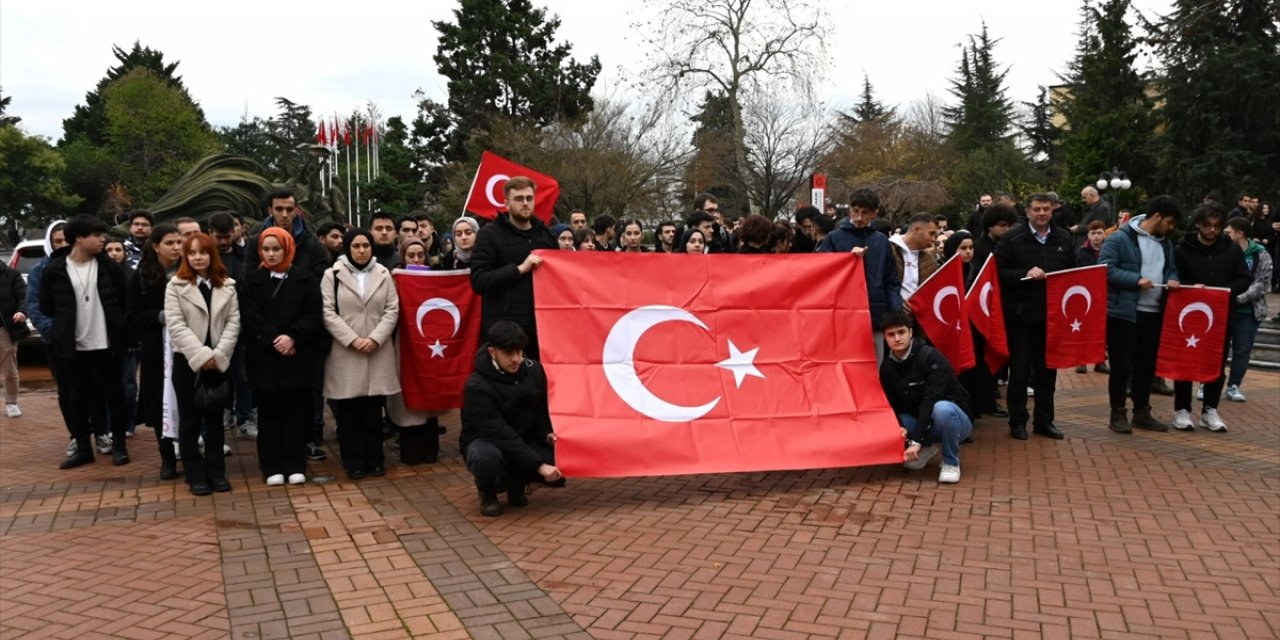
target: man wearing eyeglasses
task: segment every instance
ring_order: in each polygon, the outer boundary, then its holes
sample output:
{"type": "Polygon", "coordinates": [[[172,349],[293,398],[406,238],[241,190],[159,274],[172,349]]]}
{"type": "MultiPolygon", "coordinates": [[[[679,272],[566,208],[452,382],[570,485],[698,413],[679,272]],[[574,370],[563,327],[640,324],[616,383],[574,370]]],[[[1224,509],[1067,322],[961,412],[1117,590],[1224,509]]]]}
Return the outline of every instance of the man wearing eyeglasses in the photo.
{"type": "Polygon", "coordinates": [[[508,213],[498,215],[494,222],[481,229],[477,235],[470,262],[472,288],[482,299],[482,334],[487,334],[491,326],[501,320],[509,320],[520,326],[529,337],[524,352],[529,359],[538,360],[539,356],[534,310],[532,272],[542,264],[542,258],[530,254],[536,249],[556,249],[558,245],[547,226],[534,215],[535,183],[527,177],[516,176],[509,179],[504,188],[508,213]]]}
{"type": "Polygon", "coordinates": [[[708,239],[708,253],[718,253],[731,251],[729,237],[724,224],[723,217],[718,201],[711,193],[700,193],[694,199],[694,209],[711,216],[713,223],[712,236],[708,239]]]}

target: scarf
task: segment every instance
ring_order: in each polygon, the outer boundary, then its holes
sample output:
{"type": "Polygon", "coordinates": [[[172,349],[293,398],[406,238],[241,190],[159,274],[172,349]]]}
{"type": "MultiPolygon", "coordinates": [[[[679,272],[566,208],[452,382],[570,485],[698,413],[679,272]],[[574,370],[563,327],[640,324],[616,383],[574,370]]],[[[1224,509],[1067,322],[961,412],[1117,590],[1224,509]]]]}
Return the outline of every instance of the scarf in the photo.
{"type": "Polygon", "coordinates": [[[295,256],[296,246],[294,239],[289,233],[279,227],[270,227],[263,230],[258,243],[259,257],[262,261],[262,266],[276,273],[286,273],[291,266],[295,256]],[[262,255],[262,245],[267,237],[276,238],[283,250],[284,254],[282,262],[274,267],[268,267],[262,255]]]}

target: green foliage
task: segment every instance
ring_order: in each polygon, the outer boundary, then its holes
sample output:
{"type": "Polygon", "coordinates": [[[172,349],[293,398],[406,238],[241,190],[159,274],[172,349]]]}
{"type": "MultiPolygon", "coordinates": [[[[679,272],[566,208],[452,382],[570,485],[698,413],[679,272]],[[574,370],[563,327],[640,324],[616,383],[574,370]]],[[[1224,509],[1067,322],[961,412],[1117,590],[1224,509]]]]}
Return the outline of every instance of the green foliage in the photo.
{"type": "Polygon", "coordinates": [[[943,113],[950,129],[949,140],[958,151],[965,154],[978,149],[991,149],[1001,146],[1009,137],[1013,115],[1013,106],[1006,94],[1004,79],[1008,70],[999,71],[993,57],[994,47],[1000,40],[992,40],[984,21],[980,35],[969,37],[969,45],[961,47],[962,54],[950,92],[957,100],[957,104],[945,107],[943,113]]]}
{"type": "Polygon", "coordinates": [[[184,215],[202,219],[217,211],[234,210],[241,213],[248,224],[263,217],[264,200],[272,185],[262,175],[262,168],[247,158],[225,154],[215,154],[201,159],[172,184],[172,188],[147,206],[158,222],[168,221],[184,215]]]}
{"type": "Polygon", "coordinates": [[[117,180],[120,172],[119,163],[108,148],[94,145],[84,138],[68,144],[64,144],[58,148],[66,164],[65,181],[68,190],[78,196],[79,202],[73,213],[97,214],[104,203],[107,187],[117,180]]]}
{"type": "MultiPolygon", "coordinates": [[[[471,158],[470,147],[489,147],[485,135],[495,118],[517,120],[528,126],[541,127],[558,121],[580,117],[592,109],[590,91],[601,68],[596,56],[584,65],[571,59],[571,44],[553,42],[561,20],[532,5],[529,0],[460,0],[453,22],[437,21],[432,23],[440,35],[438,50],[433,58],[441,75],[448,78],[448,100],[446,106],[422,99],[413,128],[423,166],[438,166],[444,162],[462,162],[471,158]]],[[[430,177],[438,184],[442,177],[439,170],[430,177]]]]}
{"type": "Polygon", "coordinates": [[[17,126],[0,126],[0,210],[0,214],[17,218],[29,227],[66,213],[78,204],[80,198],[67,192],[62,179],[66,167],[62,158],[47,141],[37,136],[28,136],[17,126]]]}
{"type": "Polygon", "coordinates": [[[246,114],[235,127],[219,127],[217,134],[226,153],[244,157],[254,161],[266,171],[276,163],[279,153],[276,145],[268,135],[268,121],[256,116],[251,118],[246,114]]]}
{"type": "Polygon", "coordinates": [[[171,87],[181,92],[195,108],[200,120],[204,121],[204,114],[190,97],[180,76],[174,75],[179,63],[164,63],[162,52],[143,47],[136,40],[131,50],[127,52],[117,46],[113,46],[112,51],[119,64],[108,69],[105,77],[99,81],[94,90],[87,93],[84,104],[76,106],[72,117],[63,121],[64,134],[60,146],[82,140],[98,146],[106,145],[108,140],[108,124],[103,93],[107,86],[137,68],[147,69],[163,80],[171,87]]]}
{"type": "Polygon", "coordinates": [[[1130,0],[1108,0],[1098,8],[1086,1],[1081,10],[1082,20],[1080,38],[1076,54],[1062,79],[1069,87],[1059,107],[1068,124],[1061,136],[1062,157],[1065,164],[1063,188],[1074,192],[1096,180],[1100,172],[1116,167],[1123,169],[1136,183],[1150,182],[1154,169],[1152,146],[1155,135],[1155,122],[1146,82],[1133,66],[1139,50],[1126,18],[1130,8],[1130,0]]]}
{"type": "Polygon", "coordinates": [[[109,85],[102,94],[107,122],[107,148],[119,164],[118,180],[128,187],[138,205],[145,206],[161,195],[200,158],[220,149],[218,140],[203,119],[203,115],[187,95],[147,69],[138,68],[131,71],[109,85]]]}
{"type": "Polygon", "coordinates": [[[1049,101],[1047,88],[1040,86],[1035,103],[1022,103],[1030,109],[1030,120],[1019,127],[1029,144],[1029,155],[1034,165],[1052,181],[1061,180],[1061,155],[1059,146],[1062,136],[1062,130],[1052,124],[1053,105],[1049,101]]]}
{"type": "Polygon", "coordinates": [[[865,73],[864,76],[863,91],[851,114],[846,115],[858,123],[884,121],[894,117],[894,109],[885,107],[881,102],[875,99],[873,92],[873,87],[865,73]]]}
{"type": "Polygon", "coordinates": [[[1026,158],[1024,154],[1008,140],[996,146],[973,150],[952,165],[947,173],[950,194],[954,202],[962,206],[966,203],[975,203],[983,193],[1008,192],[1021,199],[1033,192],[1041,190],[1044,185],[1044,178],[1026,158]]]}
{"type": "Polygon", "coordinates": [[[716,197],[723,213],[737,215],[744,215],[750,212],[749,196],[741,187],[740,172],[734,152],[735,137],[733,121],[732,102],[726,94],[708,90],[698,110],[690,119],[698,125],[691,138],[695,152],[686,169],[685,190],[682,201],[691,203],[698,193],[710,193],[716,197]]]}
{"type": "Polygon", "coordinates": [[[13,126],[17,124],[21,121],[20,117],[8,115],[7,112],[12,99],[12,96],[4,96],[2,90],[0,90],[0,127],[4,127],[13,126]]]}
{"type": "Polygon", "coordinates": [[[1197,202],[1209,191],[1231,194],[1244,188],[1270,193],[1280,192],[1280,102],[1273,97],[1280,94],[1280,57],[1277,16],[1280,11],[1277,0],[1225,0],[1218,2],[1176,0],[1172,12],[1151,27],[1162,67],[1160,119],[1163,125],[1158,172],[1158,190],[1176,194],[1185,202],[1197,202]]]}
{"type": "Polygon", "coordinates": [[[385,131],[379,140],[378,149],[380,161],[378,166],[380,173],[374,180],[364,186],[363,194],[379,203],[381,209],[399,212],[405,212],[422,206],[425,194],[423,190],[423,173],[414,163],[415,155],[409,144],[409,132],[401,117],[395,116],[388,119],[385,131]]]}

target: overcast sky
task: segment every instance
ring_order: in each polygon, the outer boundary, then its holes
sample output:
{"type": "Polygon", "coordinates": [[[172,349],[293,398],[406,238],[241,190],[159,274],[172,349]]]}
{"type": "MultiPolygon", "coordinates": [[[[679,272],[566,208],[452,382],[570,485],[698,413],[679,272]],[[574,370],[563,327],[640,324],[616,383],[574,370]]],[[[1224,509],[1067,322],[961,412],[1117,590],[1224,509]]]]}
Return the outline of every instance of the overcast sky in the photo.
{"type": "MultiPolygon", "coordinates": [[[[135,40],[164,53],[166,61],[180,61],[179,73],[213,125],[234,125],[244,113],[266,117],[275,113],[274,96],[285,96],[322,114],[351,111],[373,100],[386,115],[414,116],[413,93],[419,88],[436,99],[445,96],[445,84],[431,59],[437,43],[431,20],[451,19],[455,1],[368,0],[340,3],[225,0],[221,2],[112,2],[73,0],[5,0],[0,6],[0,85],[26,130],[55,139],[61,137],[61,123],[114,63],[112,44],[128,49],[135,40]]],[[[959,54],[958,45],[986,21],[993,37],[1003,38],[995,51],[1000,64],[1010,67],[1007,82],[1012,99],[1033,101],[1037,85],[1051,84],[1074,52],[1080,3],[1074,0],[861,0],[825,3],[830,17],[828,53],[831,60],[822,92],[834,108],[847,108],[860,92],[862,74],[867,72],[881,100],[902,105],[932,91],[944,97],[959,54]]],[[[595,0],[533,0],[561,16],[560,40],[572,43],[579,61],[598,54],[604,68],[597,89],[626,92],[626,80],[647,62],[641,38],[631,33],[637,7],[654,3],[618,3],[595,0]]],[[[1168,10],[1172,0],[1134,0],[1134,5],[1150,17],[1168,10]]]]}

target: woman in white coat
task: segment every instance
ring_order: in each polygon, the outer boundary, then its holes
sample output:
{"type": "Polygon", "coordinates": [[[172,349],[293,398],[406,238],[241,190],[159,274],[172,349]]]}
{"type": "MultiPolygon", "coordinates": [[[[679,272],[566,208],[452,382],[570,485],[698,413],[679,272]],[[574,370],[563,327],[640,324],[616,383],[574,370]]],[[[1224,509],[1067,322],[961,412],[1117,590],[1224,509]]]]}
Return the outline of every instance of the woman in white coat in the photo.
{"type": "Polygon", "coordinates": [[[197,384],[211,389],[226,384],[228,368],[240,333],[240,315],[234,284],[221,261],[215,241],[205,233],[194,233],[183,242],[181,263],[165,292],[165,320],[170,333],[173,349],[172,381],[177,400],[179,420],[179,448],[186,478],[193,495],[201,496],[232,489],[226,478],[223,450],[224,436],[221,413],[229,402],[200,407],[196,404],[197,384]],[[203,428],[207,455],[200,454],[198,442],[203,428]]]}
{"type": "Polygon", "coordinates": [[[400,392],[395,354],[390,341],[399,316],[398,296],[390,272],[373,259],[372,238],[368,231],[357,229],[347,232],[344,242],[344,253],[324,275],[321,286],[324,324],[334,341],[326,361],[324,395],[330,401],[337,425],[337,433],[343,465],[349,477],[357,480],[369,475],[380,476],[385,474],[382,441],[382,409],[386,396],[400,392]]]}

